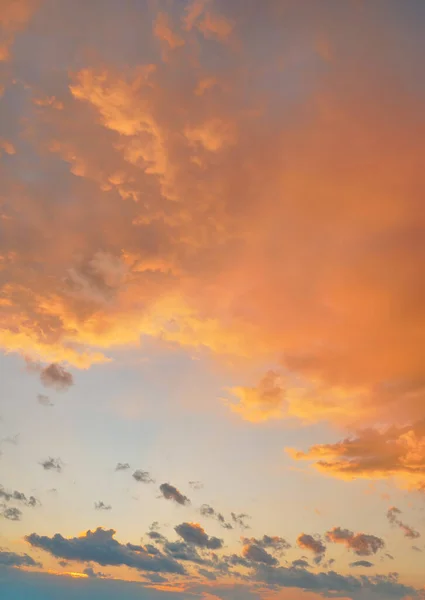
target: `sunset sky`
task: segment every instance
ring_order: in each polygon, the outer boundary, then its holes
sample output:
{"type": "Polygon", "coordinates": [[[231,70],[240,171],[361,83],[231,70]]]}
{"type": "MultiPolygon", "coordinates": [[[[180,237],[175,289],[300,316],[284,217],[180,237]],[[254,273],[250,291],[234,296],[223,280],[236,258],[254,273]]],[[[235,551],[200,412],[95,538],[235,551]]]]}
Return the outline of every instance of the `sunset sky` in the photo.
{"type": "Polygon", "coordinates": [[[425,0],[0,0],[0,596],[2,600],[311,600],[388,600],[425,598],[425,0]]]}

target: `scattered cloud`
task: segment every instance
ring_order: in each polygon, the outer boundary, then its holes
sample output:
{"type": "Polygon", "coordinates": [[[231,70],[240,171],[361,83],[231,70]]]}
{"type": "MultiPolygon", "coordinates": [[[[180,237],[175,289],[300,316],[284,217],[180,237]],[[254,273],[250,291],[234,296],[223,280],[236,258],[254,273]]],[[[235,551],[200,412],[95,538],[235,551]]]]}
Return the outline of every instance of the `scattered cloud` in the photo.
{"type": "Polygon", "coordinates": [[[335,527],[326,533],[326,539],[330,542],[342,544],[359,556],[369,556],[376,553],[384,548],[385,546],[384,540],[376,536],[368,534],[360,533],[356,534],[349,530],[338,527],[335,527]]]}
{"type": "Polygon", "coordinates": [[[262,548],[269,548],[279,553],[280,553],[292,547],[284,538],[277,536],[273,536],[263,535],[263,537],[259,539],[255,538],[243,538],[243,544],[253,544],[262,548]]]}
{"type": "Polygon", "coordinates": [[[137,482],[146,483],[154,483],[154,479],[150,476],[149,472],[138,469],[138,470],[134,471],[134,472],[132,476],[137,482]]]}
{"type": "Polygon", "coordinates": [[[248,514],[242,513],[238,514],[233,512],[231,512],[231,516],[232,520],[235,524],[236,525],[242,529],[250,529],[250,526],[246,523],[246,519],[250,519],[251,518],[248,514]]]}
{"type": "Polygon", "coordinates": [[[37,402],[43,406],[54,406],[54,403],[50,400],[49,396],[42,394],[38,394],[37,397],[37,402]]]}
{"type": "Polygon", "coordinates": [[[314,559],[317,564],[320,563],[326,551],[326,547],[322,541],[319,536],[313,536],[309,534],[301,533],[297,539],[297,543],[299,547],[310,551],[315,554],[315,559],[314,559]]]}
{"type": "Polygon", "coordinates": [[[262,547],[250,542],[251,541],[247,540],[243,547],[242,552],[243,557],[249,561],[256,563],[261,563],[269,565],[278,565],[278,560],[270,554],[262,547]]]}
{"type": "Polygon", "coordinates": [[[65,368],[59,364],[53,363],[43,368],[40,372],[40,379],[42,383],[45,387],[52,387],[59,391],[65,391],[74,384],[73,378],[72,374],[65,370],[65,368]]]}
{"type": "Polygon", "coordinates": [[[350,567],[359,567],[370,568],[374,566],[373,563],[370,562],[365,560],[361,560],[357,561],[350,563],[350,567]]]}
{"type": "Polygon", "coordinates": [[[16,490],[12,491],[7,491],[0,484],[0,500],[7,502],[13,501],[16,502],[20,502],[29,507],[35,507],[41,503],[32,495],[28,497],[22,492],[16,490]]]}
{"type": "Polygon", "coordinates": [[[128,463],[119,463],[121,462],[117,463],[116,468],[115,466],[115,471],[121,471],[130,469],[130,464],[128,463]]]}
{"type": "Polygon", "coordinates": [[[174,486],[167,483],[160,484],[160,489],[161,493],[165,499],[174,501],[176,503],[182,505],[190,505],[190,500],[185,496],[174,486]]]}
{"type": "Polygon", "coordinates": [[[1,513],[0,513],[5,519],[13,521],[20,521],[22,516],[22,511],[19,509],[15,507],[5,507],[1,513]]]}
{"type": "Polygon", "coordinates": [[[98,501],[100,502],[95,502],[94,506],[96,510],[111,510],[111,505],[107,505],[102,501],[98,501]]]}
{"type": "Polygon", "coordinates": [[[200,525],[195,523],[183,523],[175,527],[176,533],[186,542],[202,548],[206,548],[212,550],[220,549],[223,545],[223,540],[216,537],[210,537],[200,525]]]}
{"type": "Polygon", "coordinates": [[[232,529],[233,527],[231,523],[227,522],[223,515],[219,512],[217,512],[214,508],[207,504],[203,504],[200,508],[200,514],[205,517],[214,519],[218,521],[223,528],[228,529],[232,529]]]}
{"type": "Polygon", "coordinates": [[[399,527],[403,532],[404,536],[411,539],[416,539],[420,537],[420,533],[408,525],[401,521],[399,517],[402,513],[402,511],[396,507],[390,507],[387,512],[387,518],[391,525],[399,527]]]}
{"type": "Polygon", "coordinates": [[[202,482],[200,481],[189,481],[188,483],[190,487],[194,490],[198,490],[203,489],[204,486],[202,482]]]}
{"type": "Polygon", "coordinates": [[[27,554],[22,555],[4,550],[0,550],[0,566],[5,567],[41,567],[42,565],[27,554]]]}
{"type": "Polygon", "coordinates": [[[58,472],[59,474],[62,470],[63,464],[60,458],[54,458],[50,457],[44,461],[40,463],[44,470],[54,470],[58,472]]]}
{"type": "Polygon", "coordinates": [[[301,568],[306,569],[310,566],[307,560],[303,559],[297,559],[293,561],[292,562],[291,566],[294,568],[301,568]]]}

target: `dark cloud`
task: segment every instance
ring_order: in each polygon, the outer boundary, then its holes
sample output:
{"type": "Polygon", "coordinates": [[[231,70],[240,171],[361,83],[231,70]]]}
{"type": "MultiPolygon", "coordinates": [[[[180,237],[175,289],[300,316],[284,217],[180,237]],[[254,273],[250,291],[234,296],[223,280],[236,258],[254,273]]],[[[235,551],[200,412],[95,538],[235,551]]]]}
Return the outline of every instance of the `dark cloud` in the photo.
{"type": "Polygon", "coordinates": [[[420,533],[408,525],[403,522],[399,517],[402,513],[402,511],[396,507],[391,507],[387,512],[386,516],[391,525],[399,527],[403,532],[405,537],[412,539],[416,539],[420,537],[420,533]]]}
{"type": "Polygon", "coordinates": [[[44,550],[57,558],[86,562],[92,562],[104,566],[113,566],[124,565],[142,571],[175,573],[184,574],[186,570],[177,562],[168,556],[161,554],[153,556],[142,546],[136,546],[129,544],[122,544],[114,539],[115,530],[105,530],[99,527],[94,531],[88,531],[81,536],[68,539],[59,534],[49,537],[32,533],[25,538],[30,545],[44,550]]]}
{"type": "Polygon", "coordinates": [[[41,503],[32,495],[28,497],[23,493],[16,490],[12,491],[7,491],[0,485],[0,500],[7,502],[15,501],[16,502],[20,502],[24,504],[29,507],[35,507],[41,503]]]}
{"type": "Polygon", "coordinates": [[[190,487],[194,490],[198,490],[203,489],[204,486],[202,482],[200,481],[189,481],[188,483],[190,487]]]}
{"type": "Polygon", "coordinates": [[[89,577],[90,578],[103,578],[107,576],[105,574],[101,572],[96,572],[92,567],[88,567],[83,570],[83,573],[89,577]]]}
{"type": "Polygon", "coordinates": [[[374,566],[374,564],[368,561],[364,560],[361,560],[357,561],[350,563],[350,567],[362,567],[369,568],[374,566]]]}
{"type": "Polygon", "coordinates": [[[223,528],[228,529],[233,529],[232,524],[226,521],[223,515],[215,510],[214,508],[207,504],[203,504],[200,509],[200,514],[205,517],[214,519],[218,521],[223,528]]]}
{"type": "Polygon", "coordinates": [[[380,538],[376,536],[368,534],[360,533],[355,534],[347,529],[343,529],[339,527],[336,527],[326,533],[326,539],[331,542],[343,544],[359,556],[369,556],[376,553],[385,547],[384,541],[380,538]]]}
{"type": "Polygon", "coordinates": [[[205,578],[213,581],[217,579],[217,576],[212,572],[202,568],[201,567],[198,571],[199,575],[200,575],[205,578]]]}
{"type": "Polygon", "coordinates": [[[153,574],[145,574],[144,577],[152,583],[165,583],[169,581],[164,577],[163,576],[156,573],[151,573],[153,574]]]}
{"type": "Polygon", "coordinates": [[[398,574],[381,575],[356,577],[349,575],[341,575],[333,571],[314,573],[301,569],[268,566],[263,564],[257,566],[253,575],[256,580],[274,587],[278,586],[286,588],[297,588],[322,594],[327,597],[342,596],[352,598],[362,598],[361,593],[366,593],[368,598],[373,594],[385,599],[392,598],[418,597],[417,589],[398,583],[398,574]]]}
{"type": "Polygon", "coordinates": [[[326,551],[326,547],[323,543],[319,536],[315,537],[309,534],[301,533],[297,539],[297,543],[301,548],[306,549],[314,553],[315,555],[314,561],[318,564],[320,563],[326,551]]]}
{"type": "Polygon", "coordinates": [[[303,559],[299,559],[292,561],[292,562],[291,566],[295,568],[309,568],[310,565],[309,565],[308,561],[307,561],[303,559]]]}
{"type": "Polygon", "coordinates": [[[130,464],[128,463],[119,463],[121,462],[117,463],[116,468],[115,466],[115,471],[120,471],[127,470],[130,468],[130,464]]]}
{"type": "Polygon", "coordinates": [[[43,368],[40,372],[40,379],[42,383],[45,387],[52,387],[59,391],[65,391],[74,384],[73,378],[72,374],[66,371],[64,367],[56,363],[53,363],[43,368]]]}
{"type": "Polygon", "coordinates": [[[20,555],[16,553],[3,550],[0,550],[0,566],[7,567],[19,567],[23,566],[36,567],[42,567],[41,563],[35,561],[33,558],[26,554],[20,555]]]}
{"type": "Polygon", "coordinates": [[[49,458],[41,463],[40,463],[42,467],[46,470],[56,470],[57,472],[61,472],[63,464],[60,458],[55,458],[49,457],[49,458]]]}
{"type": "Polygon", "coordinates": [[[257,563],[262,563],[268,565],[277,565],[278,561],[262,547],[252,543],[249,543],[244,545],[242,552],[243,556],[248,560],[257,563]]]}
{"type": "Polygon", "coordinates": [[[243,544],[254,544],[257,546],[264,548],[270,548],[278,552],[282,552],[292,547],[284,538],[277,536],[272,536],[264,535],[261,539],[253,538],[243,538],[243,544]]]}
{"type": "Polygon", "coordinates": [[[160,490],[162,494],[165,499],[171,500],[181,505],[190,505],[190,500],[185,496],[175,487],[167,483],[160,484],[160,490]]]}
{"type": "Polygon", "coordinates": [[[102,501],[98,501],[100,502],[95,502],[94,506],[96,510],[111,510],[111,505],[107,505],[102,501]]]}
{"type": "Polygon", "coordinates": [[[43,394],[39,394],[38,393],[37,398],[38,403],[44,406],[54,406],[49,397],[49,396],[43,394]]]}
{"type": "Polygon", "coordinates": [[[251,517],[247,514],[243,513],[237,514],[233,512],[231,512],[231,517],[234,523],[238,526],[243,529],[250,529],[249,525],[245,524],[245,520],[250,518],[251,517]]]}
{"type": "Polygon", "coordinates": [[[132,475],[135,480],[139,482],[146,483],[154,483],[154,479],[150,476],[149,472],[138,469],[138,470],[134,471],[133,475],[132,475]]]}
{"type": "Polygon", "coordinates": [[[12,521],[20,521],[22,516],[22,511],[19,509],[15,507],[8,507],[3,509],[1,515],[5,518],[12,521]]]}
{"type": "Polygon", "coordinates": [[[174,542],[166,541],[163,546],[165,552],[171,557],[176,560],[180,560],[190,562],[197,564],[208,564],[208,561],[201,557],[194,546],[185,542],[179,542],[181,541],[174,542]]]}
{"type": "Polygon", "coordinates": [[[223,540],[216,537],[210,537],[200,525],[195,523],[189,523],[185,522],[175,527],[176,533],[186,542],[202,548],[206,548],[212,550],[220,549],[223,545],[223,540]]]}

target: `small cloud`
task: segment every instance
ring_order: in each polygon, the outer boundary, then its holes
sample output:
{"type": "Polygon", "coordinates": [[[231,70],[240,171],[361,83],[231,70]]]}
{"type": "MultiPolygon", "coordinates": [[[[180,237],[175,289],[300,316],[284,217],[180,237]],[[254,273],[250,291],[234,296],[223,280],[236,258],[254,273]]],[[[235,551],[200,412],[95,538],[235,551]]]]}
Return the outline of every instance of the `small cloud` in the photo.
{"type": "Polygon", "coordinates": [[[298,559],[293,561],[291,566],[294,568],[301,568],[305,569],[310,567],[309,562],[303,559],[298,559]]]}
{"type": "Polygon", "coordinates": [[[62,466],[63,464],[60,458],[55,458],[49,457],[48,459],[40,463],[44,470],[55,470],[60,473],[62,470],[62,466]]]}
{"type": "Polygon", "coordinates": [[[0,566],[7,567],[20,567],[24,566],[35,567],[42,567],[41,563],[35,561],[33,558],[26,554],[20,555],[16,553],[2,550],[0,550],[0,566]]]}
{"type": "Polygon", "coordinates": [[[223,545],[223,540],[215,537],[210,537],[200,525],[195,523],[183,523],[175,527],[176,533],[185,541],[196,546],[213,550],[220,549],[223,545]]]}
{"type": "Polygon", "coordinates": [[[189,486],[194,490],[198,490],[203,489],[204,486],[202,482],[200,481],[189,481],[189,486]]]}
{"type": "Polygon", "coordinates": [[[116,468],[115,466],[115,471],[122,471],[127,470],[130,468],[130,464],[128,463],[119,463],[121,462],[117,463],[116,468]]]}
{"type": "Polygon", "coordinates": [[[297,544],[302,548],[308,550],[312,552],[316,555],[314,561],[315,559],[316,564],[320,563],[326,551],[326,547],[321,540],[319,536],[313,536],[309,534],[303,533],[298,536],[297,540],[297,544]]]}
{"type": "Polygon", "coordinates": [[[202,568],[201,567],[198,571],[199,575],[203,576],[204,577],[209,580],[213,581],[217,579],[216,575],[212,572],[202,568]]]}
{"type": "Polygon", "coordinates": [[[16,490],[12,491],[7,491],[0,485],[0,499],[7,502],[13,501],[16,502],[20,502],[24,504],[29,507],[35,507],[41,503],[32,495],[28,497],[22,492],[16,490]]]}
{"type": "Polygon", "coordinates": [[[5,518],[12,521],[20,521],[22,516],[22,511],[15,507],[8,507],[3,510],[1,514],[5,518]]]}
{"type": "Polygon", "coordinates": [[[190,500],[185,496],[175,487],[167,483],[160,484],[160,490],[162,494],[165,499],[173,501],[180,505],[190,505],[190,500]]]}
{"type": "Polygon", "coordinates": [[[95,572],[93,568],[92,567],[88,567],[83,570],[83,574],[90,578],[103,578],[107,576],[103,573],[99,572],[95,572]]]}
{"type": "Polygon", "coordinates": [[[403,522],[399,517],[402,513],[402,511],[396,507],[391,507],[387,512],[386,516],[388,520],[391,525],[399,527],[403,532],[405,537],[412,539],[416,539],[420,537],[420,533],[408,525],[403,522]]]}
{"type": "Polygon", "coordinates": [[[43,406],[54,406],[49,397],[49,396],[42,394],[38,394],[37,397],[37,402],[43,406]]]}
{"type": "Polygon", "coordinates": [[[227,522],[222,514],[218,512],[212,507],[206,504],[203,504],[200,509],[200,514],[205,517],[214,519],[218,521],[223,528],[228,529],[233,529],[232,524],[227,522]]]}
{"type": "Polygon", "coordinates": [[[243,513],[237,514],[233,512],[231,512],[231,516],[234,523],[242,529],[250,529],[249,525],[245,523],[245,520],[251,518],[248,514],[243,513]]]}
{"type": "Polygon", "coordinates": [[[274,566],[278,564],[278,561],[262,547],[252,543],[248,543],[244,545],[242,552],[244,558],[250,561],[264,564],[274,566]]]}
{"type": "Polygon", "coordinates": [[[383,540],[376,536],[368,534],[360,533],[355,534],[349,530],[338,527],[335,527],[326,533],[326,539],[331,542],[342,544],[359,556],[369,556],[376,553],[380,550],[384,548],[385,544],[383,540]]]}
{"type": "Polygon", "coordinates": [[[72,374],[66,371],[64,367],[56,363],[52,363],[41,370],[40,375],[40,379],[42,383],[45,387],[50,387],[54,388],[58,391],[65,391],[74,384],[73,378],[72,374]]]}
{"type": "Polygon", "coordinates": [[[144,471],[139,469],[139,470],[134,471],[133,475],[132,475],[135,480],[142,483],[154,483],[154,479],[150,476],[149,472],[144,471]]]}
{"type": "Polygon", "coordinates": [[[277,536],[272,536],[264,535],[261,539],[253,538],[244,538],[243,541],[244,544],[254,544],[262,548],[269,548],[275,551],[280,553],[292,547],[284,538],[277,536]]]}
{"type": "Polygon", "coordinates": [[[370,562],[365,560],[361,560],[357,561],[350,563],[350,567],[360,567],[369,568],[374,566],[373,563],[370,562]]]}
{"type": "Polygon", "coordinates": [[[100,502],[95,502],[94,506],[96,510],[111,510],[111,505],[107,505],[102,501],[98,501],[100,502]]]}
{"type": "Polygon", "coordinates": [[[420,548],[414,545],[412,546],[412,550],[413,550],[417,552],[420,552],[421,554],[422,550],[420,548]]]}

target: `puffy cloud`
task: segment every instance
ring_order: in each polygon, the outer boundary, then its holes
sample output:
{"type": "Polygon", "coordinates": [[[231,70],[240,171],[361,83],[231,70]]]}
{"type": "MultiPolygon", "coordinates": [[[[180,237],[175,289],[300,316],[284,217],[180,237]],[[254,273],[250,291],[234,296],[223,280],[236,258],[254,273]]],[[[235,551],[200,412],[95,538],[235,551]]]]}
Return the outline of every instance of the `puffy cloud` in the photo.
{"type": "Polygon", "coordinates": [[[188,543],[204,548],[212,550],[216,550],[221,548],[223,544],[223,540],[215,537],[210,537],[200,525],[195,523],[183,523],[175,527],[176,533],[188,543]]]}
{"type": "Polygon", "coordinates": [[[130,468],[130,464],[128,463],[119,463],[121,462],[117,463],[116,468],[115,466],[115,471],[122,471],[127,470],[130,468]]]}
{"type": "Polygon", "coordinates": [[[154,481],[150,475],[149,472],[138,469],[138,470],[134,471],[133,475],[132,476],[137,482],[148,483],[154,483],[154,481]]]}
{"type": "Polygon", "coordinates": [[[295,460],[305,460],[312,461],[315,468],[322,472],[342,479],[369,478],[381,478],[396,477],[400,485],[421,489],[425,484],[425,420],[412,425],[401,427],[391,427],[382,431],[371,429],[361,431],[357,436],[348,438],[333,444],[324,444],[312,446],[306,453],[292,449],[286,449],[295,460]]]}
{"type": "Polygon", "coordinates": [[[277,536],[273,536],[263,535],[263,537],[259,539],[255,538],[243,538],[243,544],[254,544],[262,548],[270,548],[275,551],[282,552],[292,547],[284,538],[277,536]]]}
{"type": "Polygon", "coordinates": [[[54,458],[50,457],[44,461],[40,463],[44,470],[56,470],[59,474],[62,470],[62,468],[63,464],[60,458],[54,458]]]}
{"type": "Polygon", "coordinates": [[[152,556],[143,546],[135,546],[131,544],[122,544],[114,539],[115,530],[105,530],[99,527],[94,531],[88,531],[79,537],[65,538],[59,533],[51,537],[43,536],[33,533],[25,537],[26,541],[32,546],[44,550],[57,558],[86,562],[93,562],[103,566],[111,566],[124,565],[140,571],[163,572],[183,574],[184,570],[180,564],[171,558],[160,553],[156,556],[152,556]]]}
{"type": "Polygon", "coordinates": [[[387,518],[391,525],[398,526],[403,532],[405,537],[412,539],[416,539],[420,537],[420,533],[408,525],[401,521],[399,517],[402,513],[402,511],[396,507],[390,507],[387,512],[387,518]]]}
{"type": "Polygon", "coordinates": [[[200,514],[205,517],[212,518],[218,521],[223,528],[228,529],[232,529],[233,527],[231,523],[227,522],[223,515],[219,512],[217,512],[214,508],[207,504],[203,504],[200,509],[200,514]]]}
{"type": "Polygon", "coordinates": [[[22,511],[19,509],[15,507],[7,507],[2,510],[1,515],[8,520],[15,521],[20,521],[22,516],[22,511]]]}
{"type": "Polygon", "coordinates": [[[191,544],[184,542],[176,541],[178,542],[165,541],[163,547],[165,552],[174,559],[184,561],[191,562],[195,564],[206,564],[209,562],[203,558],[198,552],[195,547],[191,544]]]}
{"type": "Polygon", "coordinates": [[[111,510],[111,505],[107,505],[102,501],[98,501],[100,502],[95,502],[94,507],[97,510],[111,510]]]}
{"type": "Polygon", "coordinates": [[[352,531],[338,527],[335,527],[326,533],[326,539],[330,542],[342,544],[359,556],[369,556],[376,553],[385,547],[384,540],[376,536],[368,534],[360,533],[354,534],[352,531]]]}
{"type": "Polygon", "coordinates": [[[105,577],[105,575],[103,573],[99,572],[95,572],[93,568],[92,567],[88,567],[83,570],[83,574],[87,575],[90,578],[105,577]]]}
{"type": "Polygon", "coordinates": [[[52,363],[41,370],[40,375],[40,379],[43,385],[47,387],[52,387],[59,391],[65,391],[74,384],[73,378],[72,374],[66,371],[64,367],[58,364],[52,363]]]}
{"type": "Polygon", "coordinates": [[[244,544],[242,551],[244,558],[255,563],[261,563],[269,565],[277,565],[278,563],[277,559],[270,554],[262,547],[258,545],[247,540],[244,544]]]}
{"type": "Polygon", "coordinates": [[[160,484],[160,489],[161,493],[165,499],[174,501],[178,504],[182,505],[186,505],[190,504],[190,500],[180,492],[177,488],[172,485],[167,483],[160,484]]]}
{"type": "Polygon", "coordinates": [[[281,418],[284,404],[284,392],[279,375],[273,371],[268,371],[256,387],[235,387],[230,390],[232,394],[238,398],[238,402],[230,404],[231,409],[235,412],[239,413],[244,419],[254,422],[277,418],[281,418]]]}
{"type": "Polygon", "coordinates": [[[293,561],[291,566],[295,568],[301,568],[306,569],[304,568],[309,568],[309,562],[304,559],[297,559],[293,561]]]}
{"type": "Polygon", "coordinates": [[[322,541],[319,536],[313,536],[309,534],[301,533],[297,539],[297,543],[299,547],[310,551],[315,554],[315,562],[320,563],[326,551],[326,547],[322,541]]]}
{"type": "Polygon", "coordinates": [[[35,567],[35,566],[39,567],[43,566],[38,562],[36,562],[33,558],[26,554],[21,555],[16,553],[4,550],[0,550],[0,566],[5,567],[35,567]]]}

